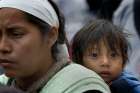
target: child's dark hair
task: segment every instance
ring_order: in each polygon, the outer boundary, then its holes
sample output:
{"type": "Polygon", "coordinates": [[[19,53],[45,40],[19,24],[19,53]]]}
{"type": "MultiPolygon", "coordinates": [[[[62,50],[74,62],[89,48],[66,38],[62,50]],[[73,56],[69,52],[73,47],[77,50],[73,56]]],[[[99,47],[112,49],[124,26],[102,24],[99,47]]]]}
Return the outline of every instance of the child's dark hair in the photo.
{"type": "Polygon", "coordinates": [[[90,45],[94,47],[94,45],[98,45],[97,46],[100,50],[100,42],[103,41],[111,51],[115,51],[113,52],[118,53],[118,51],[120,51],[123,59],[123,64],[125,64],[127,62],[128,58],[127,51],[128,53],[128,46],[129,46],[128,42],[126,38],[127,34],[123,33],[122,29],[114,25],[110,22],[106,20],[93,20],[93,21],[86,25],[78,32],[77,32],[72,41],[71,49],[72,57],[73,61],[80,64],[83,64],[83,57],[84,53],[88,47],[89,45],[90,47],[90,45]]]}

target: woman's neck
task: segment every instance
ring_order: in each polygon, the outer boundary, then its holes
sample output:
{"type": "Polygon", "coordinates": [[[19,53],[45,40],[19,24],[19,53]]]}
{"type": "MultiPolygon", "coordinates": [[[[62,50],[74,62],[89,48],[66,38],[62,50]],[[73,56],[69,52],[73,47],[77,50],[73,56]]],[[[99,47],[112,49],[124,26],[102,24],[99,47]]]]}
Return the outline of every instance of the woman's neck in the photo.
{"type": "Polygon", "coordinates": [[[41,69],[35,72],[31,75],[27,77],[21,78],[16,78],[15,81],[15,86],[19,88],[24,91],[26,91],[36,84],[39,84],[36,82],[39,82],[43,77],[47,76],[47,75],[49,71],[53,66],[55,62],[54,63],[51,59],[51,62],[48,62],[51,64],[47,64],[47,67],[45,66],[46,64],[43,64],[44,67],[41,67],[41,69]]]}

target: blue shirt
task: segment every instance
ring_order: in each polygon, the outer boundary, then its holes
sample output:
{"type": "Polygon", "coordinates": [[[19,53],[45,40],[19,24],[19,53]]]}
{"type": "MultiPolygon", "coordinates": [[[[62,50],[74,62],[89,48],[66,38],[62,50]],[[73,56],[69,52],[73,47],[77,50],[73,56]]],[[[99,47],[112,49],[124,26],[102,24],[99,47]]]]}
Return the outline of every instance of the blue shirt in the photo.
{"type": "Polygon", "coordinates": [[[123,72],[119,78],[113,82],[111,86],[110,87],[110,88],[112,92],[113,93],[140,93],[140,81],[132,74],[127,72],[123,72]]]}

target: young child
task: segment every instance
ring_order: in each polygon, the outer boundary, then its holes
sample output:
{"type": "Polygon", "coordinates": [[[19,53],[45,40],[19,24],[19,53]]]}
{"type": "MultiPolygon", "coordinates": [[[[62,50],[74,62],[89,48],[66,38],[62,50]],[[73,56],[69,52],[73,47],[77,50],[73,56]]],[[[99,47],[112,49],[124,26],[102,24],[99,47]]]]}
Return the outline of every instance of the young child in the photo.
{"type": "Polygon", "coordinates": [[[128,35],[126,34],[124,34],[121,28],[118,27],[114,25],[110,22],[105,20],[95,20],[85,26],[78,32],[77,32],[72,41],[71,49],[72,57],[73,61],[79,64],[83,65],[88,68],[98,73],[105,81],[109,86],[111,84],[113,80],[117,79],[118,75],[119,77],[128,59],[127,56],[127,52],[129,44],[125,37],[128,35]]]}
{"type": "Polygon", "coordinates": [[[71,46],[71,52],[73,61],[86,67],[94,71],[100,75],[110,87],[112,91],[112,93],[140,93],[140,82],[133,76],[132,75],[125,72],[123,70],[124,67],[128,61],[128,54],[127,56],[128,49],[130,46],[126,38],[127,35],[129,34],[123,33],[122,29],[114,25],[110,22],[105,20],[95,20],[88,24],[84,27],[78,32],[76,34],[73,39],[71,46]],[[130,89],[131,92],[128,92],[128,88],[130,89]],[[124,81],[125,82],[120,82],[120,81],[124,81]]]}

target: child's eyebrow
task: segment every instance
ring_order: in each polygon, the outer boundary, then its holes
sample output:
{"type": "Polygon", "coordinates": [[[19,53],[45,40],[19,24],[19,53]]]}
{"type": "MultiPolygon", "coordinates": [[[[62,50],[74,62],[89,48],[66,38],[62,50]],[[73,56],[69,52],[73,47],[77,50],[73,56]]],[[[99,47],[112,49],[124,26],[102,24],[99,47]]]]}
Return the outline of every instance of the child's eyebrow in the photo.
{"type": "Polygon", "coordinates": [[[95,50],[99,50],[99,47],[95,46],[92,46],[87,49],[92,51],[95,50]]]}
{"type": "Polygon", "coordinates": [[[121,50],[119,48],[115,48],[113,49],[109,49],[110,53],[111,52],[121,53],[121,50]]]}

